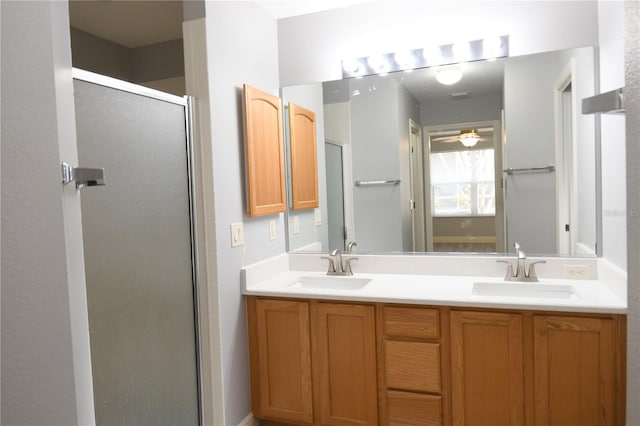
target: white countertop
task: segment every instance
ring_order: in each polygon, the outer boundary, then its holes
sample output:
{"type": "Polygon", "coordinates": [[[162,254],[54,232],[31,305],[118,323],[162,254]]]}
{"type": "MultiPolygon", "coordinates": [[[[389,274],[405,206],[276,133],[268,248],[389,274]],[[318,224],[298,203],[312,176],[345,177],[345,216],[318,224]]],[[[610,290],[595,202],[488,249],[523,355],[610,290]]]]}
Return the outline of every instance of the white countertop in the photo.
{"type": "Polygon", "coordinates": [[[538,284],[542,286],[570,286],[574,294],[570,297],[549,297],[477,295],[473,294],[474,283],[494,283],[519,286],[521,282],[505,282],[503,278],[492,276],[405,274],[391,273],[377,273],[355,272],[352,278],[365,278],[371,280],[363,288],[353,290],[338,288],[306,288],[293,285],[303,277],[327,277],[326,272],[303,270],[288,270],[289,261],[281,259],[279,261],[245,268],[242,275],[243,291],[244,295],[368,302],[375,302],[429,305],[481,307],[489,308],[601,313],[626,313],[628,302],[617,294],[602,280],[571,280],[555,278],[540,278],[538,284]]]}

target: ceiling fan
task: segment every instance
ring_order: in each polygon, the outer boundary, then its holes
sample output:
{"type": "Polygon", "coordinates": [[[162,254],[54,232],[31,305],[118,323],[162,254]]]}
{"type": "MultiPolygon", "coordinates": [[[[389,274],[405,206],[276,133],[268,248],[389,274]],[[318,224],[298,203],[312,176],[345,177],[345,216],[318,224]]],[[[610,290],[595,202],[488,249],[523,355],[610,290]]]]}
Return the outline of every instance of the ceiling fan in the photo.
{"type": "Polygon", "coordinates": [[[434,142],[447,143],[460,142],[467,147],[473,147],[480,141],[485,141],[490,140],[493,136],[493,128],[485,128],[481,129],[471,128],[472,129],[467,129],[439,132],[432,135],[431,141],[434,142]]]}

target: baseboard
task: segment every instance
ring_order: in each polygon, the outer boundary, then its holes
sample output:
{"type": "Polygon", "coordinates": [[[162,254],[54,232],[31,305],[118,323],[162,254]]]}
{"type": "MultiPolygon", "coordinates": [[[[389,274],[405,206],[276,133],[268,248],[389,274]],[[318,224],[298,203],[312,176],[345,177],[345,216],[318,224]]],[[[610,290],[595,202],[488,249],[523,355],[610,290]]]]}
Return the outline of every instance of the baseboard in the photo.
{"type": "Polygon", "coordinates": [[[241,421],[238,426],[259,426],[259,420],[254,418],[252,414],[251,413],[241,421]]]}

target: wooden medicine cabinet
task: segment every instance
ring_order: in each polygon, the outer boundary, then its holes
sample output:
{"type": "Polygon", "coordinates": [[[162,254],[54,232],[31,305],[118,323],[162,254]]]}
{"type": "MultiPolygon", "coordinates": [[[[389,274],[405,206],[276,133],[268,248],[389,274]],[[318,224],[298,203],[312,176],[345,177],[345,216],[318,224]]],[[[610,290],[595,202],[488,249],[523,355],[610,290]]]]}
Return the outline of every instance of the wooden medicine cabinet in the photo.
{"type": "Polygon", "coordinates": [[[292,210],[300,210],[319,207],[317,161],[316,126],[316,116],[314,112],[289,102],[289,119],[291,162],[292,210]]]}
{"type": "Polygon", "coordinates": [[[246,167],[248,212],[251,217],[274,214],[284,212],[286,203],[283,136],[282,121],[282,106],[280,98],[245,84],[243,88],[244,102],[243,108],[245,133],[245,157],[246,167]]]}

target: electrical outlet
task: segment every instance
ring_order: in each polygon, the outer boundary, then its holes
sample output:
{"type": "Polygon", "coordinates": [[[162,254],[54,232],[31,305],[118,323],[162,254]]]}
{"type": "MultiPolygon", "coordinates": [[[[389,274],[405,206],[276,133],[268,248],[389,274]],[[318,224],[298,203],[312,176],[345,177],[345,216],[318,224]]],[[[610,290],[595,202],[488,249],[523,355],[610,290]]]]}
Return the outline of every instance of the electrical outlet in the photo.
{"type": "Polygon", "coordinates": [[[299,234],[300,230],[300,227],[299,220],[298,216],[294,216],[293,219],[293,226],[294,234],[299,234]]]}
{"type": "Polygon", "coordinates": [[[321,210],[318,208],[317,207],[314,211],[314,225],[316,226],[320,226],[322,223],[322,217],[321,210]]]}
{"type": "Polygon", "coordinates": [[[568,279],[591,279],[590,269],[589,265],[564,265],[563,278],[568,279]]]}

